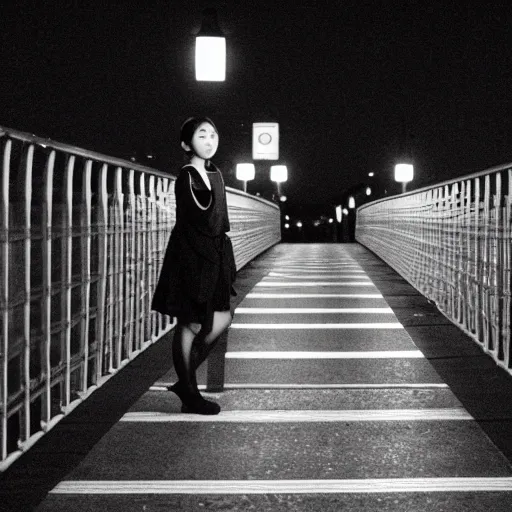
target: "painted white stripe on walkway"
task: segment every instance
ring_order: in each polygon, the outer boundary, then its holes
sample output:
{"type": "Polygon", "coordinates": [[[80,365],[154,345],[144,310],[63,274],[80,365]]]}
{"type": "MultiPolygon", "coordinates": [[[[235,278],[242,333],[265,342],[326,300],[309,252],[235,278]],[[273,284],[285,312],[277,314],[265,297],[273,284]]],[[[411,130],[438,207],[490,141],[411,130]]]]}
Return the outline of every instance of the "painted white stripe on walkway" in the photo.
{"type": "Polygon", "coordinates": [[[372,282],[335,282],[331,281],[323,282],[325,281],[311,282],[281,282],[261,281],[255,284],[256,287],[291,287],[289,288],[297,287],[301,288],[307,286],[311,287],[316,286],[369,286],[376,287],[372,282]]]}
{"type": "MultiPolygon", "coordinates": [[[[278,274],[269,274],[262,279],[268,281],[278,277],[282,278],[297,279],[307,279],[311,280],[327,278],[331,276],[319,275],[310,275],[306,276],[278,274]]],[[[342,273],[338,273],[336,274],[332,274],[332,278],[337,278],[346,280],[355,279],[366,280],[370,280],[369,276],[363,275],[346,275],[342,273]]]]}
{"type": "Polygon", "coordinates": [[[307,274],[337,274],[346,272],[351,274],[355,272],[359,272],[361,273],[366,272],[360,267],[350,266],[352,267],[348,267],[324,268],[282,268],[278,269],[274,268],[271,272],[275,272],[281,274],[292,274],[296,275],[307,274]]]}
{"type": "Polygon", "coordinates": [[[232,329],[273,329],[277,330],[284,329],[404,329],[403,325],[394,321],[393,323],[324,323],[320,324],[304,323],[274,323],[270,324],[264,323],[234,323],[229,327],[232,329]]]}
{"type": "Polygon", "coordinates": [[[118,421],[125,422],[141,422],[164,423],[184,422],[257,423],[296,423],[336,422],[389,421],[448,421],[475,420],[465,409],[461,408],[419,409],[335,410],[242,410],[222,411],[217,415],[205,415],[144,411],[127,413],[118,421]]]}
{"type": "Polygon", "coordinates": [[[362,270],[345,270],[343,271],[335,272],[331,271],[327,273],[325,272],[309,272],[308,275],[303,275],[295,273],[287,272],[271,272],[265,277],[283,277],[299,279],[308,279],[332,277],[349,278],[362,278],[369,279],[369,277],[365,277],[365,272],[362,270]],[[359,275],[352,275],[357,274],[359,275]]]}
{"type": "Polygon", "coordinates": [[[248,307],[235,308],[235,314],[304,314],[308,313],[317,314],[335,314],[340,313],[353,314],[393,314],[393,309],[389,308],[262,308],[256,307],[252,308],[248,307]]]}
{"type": "Polygon", "coordinates": [[[301,255],[300,257],[292,257],[294,256],[288,258],[284,257],[271,259],[268,260],[268,263],[281,264],[285,263],[288,264],[296,264],[301,265],[305,264],[320,265],[325,265],[347,263],[357,263],[357,260],[353,258],[333,255],[328,257],[314,256],[301,255]]]}
{"type": "MultiPolygon", "coordinates": [[[[225,383],[224,389],[236,390],[239,389],[274,389],[297,390],[344,389],[449,389],[449,386],[445,383],[374,383],[334,384],[286,384],[264,383],[225,383]]],[[[155,384],[149,388],[152,391],[168,391],[168,387],[174,382],[155,384]]],[[[206,385],[202,384],[198,385],[199,390],[206,390],[206,385]]]]}
{"type": "Polygon", "coordinates": [[[413,359],[424,358],[423,353],[419,350],[410,350],[408,351],[321,351],[317,352],[311,351],[233,351],[224,353],[227,359],[373,359],[400,358],[413,359]]]}
{"type": "Polygon", "coordinates": [[[359,265],[358,261],[354,259],[337,258],[335,259],[309,259],[306,258],[302,259],[277,259],[273,261],[268,262],[269,266],[274,267],[288,266],[309,267],[321,266],[325,267],[329,267],[339,265],[359,265]]]}
{"type": "Polygon", "coordinates": [[[274,267],[269,271],[271,272],[293,274],[297,274],[312,273],[316,274],[331,273],[341,273],[345,272],[349,273],[360,272],[362,273],[366,271],[362,267],[354,265],[349,266],[327,267],[274,267]]]}
{"type": "Polygon", "coordinates": [[[380,294],[349,294],[307,293],[259,293],[255,292],[253,293],[249,293],[244,297],[249,299],[258,298],[326,298],[374,298],[383,299],[383,296],[380,294]]]}
{"type": "Polygon", "coordinates": [[[325,480],[156,480],[117,480],[97,481],[93,480],[63,481],[51,490],[49,494],[157,494],[161,495],[172,494],[309,494],[376,493],[433,492],[512,492],[512,477],[458,477],[448,478],[439,477],[435,478],[396,478],[325,480]]]}
{"type": "Polygon", "coordinates": [[[308,281],[323,280],[371,280],[366,274],[360,273],[349,274],[345,272],[335,272],[337,273],[321,274],[316,274],[310,273],[301,275],[297,274],[287,274],[283,273],[268,275],[261,279],[268,281],[271,280],[278,280],[282,281],[291,280],[310,280],[308,281]]]}
{"type": "Polygon", "coordinates": [[[301,267],[308,266],[318,266],[329,267],[338,266],[357,265],[361,265],[358,261],[354,259],[339,258],[324,260],[326,259],[305,260],[295,260],[277,259],[271,262],[268,262],[268,266],[274,267],[295,266],[301,267]]]}
{"type": "Polygon", "coordinates": [[[278,272],[285,273],[319,273],[317,274],[340,272],[365,272],[361,267],[354,265],[349,266],[337,267],[306,268],[278,267],[273,267],[273,270],[278,272]]]}

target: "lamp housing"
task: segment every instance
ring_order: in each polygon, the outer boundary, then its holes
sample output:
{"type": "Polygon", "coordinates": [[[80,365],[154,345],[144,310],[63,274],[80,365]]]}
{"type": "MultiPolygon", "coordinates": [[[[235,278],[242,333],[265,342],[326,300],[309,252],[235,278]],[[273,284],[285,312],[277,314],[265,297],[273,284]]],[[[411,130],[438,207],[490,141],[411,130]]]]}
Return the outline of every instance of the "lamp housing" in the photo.
{"type": "Polygon", "coordinates": [[[399,163],[395,165],[395,181],[405,183],[409,182],[413,180],[414,172],[414,168],[412,164],[406,163],[399,163]]]}
{"type": "Polygon", "coordinates": [[[270,180],[278,183],[285,182],[287,181],[287,169],[286,165],[273,165],[270,169],[270,180]]]}
{"type": "Polygon", "coordinates": [[[195,72],[197,81],[224,81],[226,73],[226,40],[218,24],[216,10],[212,8],[203,9],[203,18],[200,30],[196,36],[195,51],[195,72]]]}
{"type": "Polygon", "coordinates": [[[249,181],[255,179],[255,168],[254,164],[250,163],[239,163],[236,167],[236,178],[243,181],[249,181]]]}

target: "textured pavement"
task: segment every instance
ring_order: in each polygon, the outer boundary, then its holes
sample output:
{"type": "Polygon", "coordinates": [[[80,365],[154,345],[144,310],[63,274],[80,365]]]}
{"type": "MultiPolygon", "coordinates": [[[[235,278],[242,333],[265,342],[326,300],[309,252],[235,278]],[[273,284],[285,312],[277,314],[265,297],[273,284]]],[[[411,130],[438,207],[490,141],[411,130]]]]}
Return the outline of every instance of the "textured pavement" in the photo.
{"type": "MultiPolygon", "coordinates": [[[[235,316],[227,340],[224,391],[204,393],[221,404],[222,413],[214,418],[181,414],[178,397],[163,389],[176,379],[170,360],[170,336],[155,344],[71,414],[13,466],[0,480],[0,510],[85,511],[259,510],[264,511],[510,511],[512,507],[512,378],[382,261],[358,244],[279,244],[239,271],[235,316]]],[[[207,364],[198,371],[199,383],[206,385],[207,364]]]]}

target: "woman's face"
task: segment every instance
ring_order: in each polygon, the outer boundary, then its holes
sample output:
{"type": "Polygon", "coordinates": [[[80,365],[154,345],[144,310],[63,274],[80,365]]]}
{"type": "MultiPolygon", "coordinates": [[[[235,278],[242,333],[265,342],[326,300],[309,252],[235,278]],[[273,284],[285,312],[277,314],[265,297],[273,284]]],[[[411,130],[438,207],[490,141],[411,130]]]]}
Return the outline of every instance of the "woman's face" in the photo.
{"type": "Polygon", "coordinates": [[[192,149],[197,156],[205,160],[211,159],[217,151],[219,140],[218,134],[210,123],[204,121],[195,131],[191,141],[192,149]]]}

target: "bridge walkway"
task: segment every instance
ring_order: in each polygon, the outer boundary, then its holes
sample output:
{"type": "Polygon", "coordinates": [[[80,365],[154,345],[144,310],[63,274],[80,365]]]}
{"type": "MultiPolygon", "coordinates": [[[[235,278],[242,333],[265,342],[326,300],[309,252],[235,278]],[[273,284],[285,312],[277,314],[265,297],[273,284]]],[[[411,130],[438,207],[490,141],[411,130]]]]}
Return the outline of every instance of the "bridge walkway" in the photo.
{"type": "MultiPolygon", "coordinates": [[[[417,292],[373,254],[358,244],[279,244],[239,271],[235,316],[227,338],[224,391],[204,393],[221,404],[223,412],[213,417],[181,414],[179,399],[165,389],[177,378],[170,366],[170,336],[155,344],[72,413],[4,475],[3,503],[13,506],[14,500],[39,512],[204,510],[317,511],[447,511],[460,510],[505,512],[512,509],[512,385],[510,377],[417,292]]],[[[204,388],[208,377],[205,367],[197,374],[204,388]]]]}

